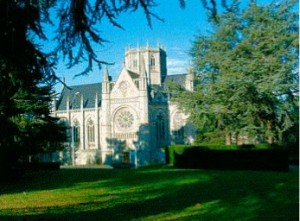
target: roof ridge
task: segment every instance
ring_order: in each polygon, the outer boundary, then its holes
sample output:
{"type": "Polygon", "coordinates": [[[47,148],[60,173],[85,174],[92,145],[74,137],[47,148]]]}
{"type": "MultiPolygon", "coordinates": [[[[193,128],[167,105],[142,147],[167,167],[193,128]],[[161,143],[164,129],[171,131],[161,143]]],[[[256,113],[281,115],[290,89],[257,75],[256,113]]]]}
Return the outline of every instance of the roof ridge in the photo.
{"type": "Polygon", "coordinates": [[[101,85],[102,82],[97,82],[99,83],[91,83],[83,84],[73,85],[67,86],[71,88],[74,87],[78,87],[90,85],[101,85]]]}
{"type": "Polygon", "coordinates": [[[183,75],[187,75],[189,73],[182,73],[180,74],[174,74],[166,75],[166,77],[171,76],[176,76],[183,75]]]}

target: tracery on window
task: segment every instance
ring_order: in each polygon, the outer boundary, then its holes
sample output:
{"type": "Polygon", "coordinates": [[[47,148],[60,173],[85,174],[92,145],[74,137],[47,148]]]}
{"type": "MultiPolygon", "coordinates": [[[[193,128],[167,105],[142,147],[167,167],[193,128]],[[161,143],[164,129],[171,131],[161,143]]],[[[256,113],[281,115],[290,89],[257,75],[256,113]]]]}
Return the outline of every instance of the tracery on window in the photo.
{"type": "Polygon", "coordinates": [[[120,110],[116,113],[115,120],[115,122],[117,127],[122,130],[126,130],[131,129],[134,125],[134,117],[130,110],[126,108],[124,108],[120,110]]]}
{"type": "Polygon", "coordinates": [[[90,119],[89,118],[87,125],[87,130],[88,146],[90,147],[94,146],[95,138],[95,129],[94,122],[90,119]]]}
{"type": "Polygon", "coordinates": [[[80,128],[79,123],[76,119],[73,124],[72,131],[73,129],[73,140],[75,144],[78,144],[80,141],[80,128]]]}

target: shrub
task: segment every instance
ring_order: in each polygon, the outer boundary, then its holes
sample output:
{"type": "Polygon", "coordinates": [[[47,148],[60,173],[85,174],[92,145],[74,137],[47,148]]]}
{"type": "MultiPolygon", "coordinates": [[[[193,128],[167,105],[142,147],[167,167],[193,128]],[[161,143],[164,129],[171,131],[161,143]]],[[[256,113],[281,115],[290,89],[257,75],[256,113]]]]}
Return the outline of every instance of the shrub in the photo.
{"type": "Polygon", "coordinates": [[[255,170],[279,170],[283,171],[288,170],[289,161],[288,160],[288,151],[284,149],[280,149],[269,145],[262,145],[257,148],[253,145],[242,146],[232,145],[227,148],[224,146],[207,145],[203,146],[192,146],[174,145],[169,147],[169,160],[168,162],[176,167],[183,168],[217,169],[255,170]]]}
{"type": "Polygon", "coordinates": [[[175,161],[175,157],[174,159],[175,153],[178,154],[182,154],[185,150],[185,149],[193,147],[189,145],[172,145],[166,148],[166,159],[167,157],[166,161],[168,165],[169,164],[174,165],[175,161]]]}

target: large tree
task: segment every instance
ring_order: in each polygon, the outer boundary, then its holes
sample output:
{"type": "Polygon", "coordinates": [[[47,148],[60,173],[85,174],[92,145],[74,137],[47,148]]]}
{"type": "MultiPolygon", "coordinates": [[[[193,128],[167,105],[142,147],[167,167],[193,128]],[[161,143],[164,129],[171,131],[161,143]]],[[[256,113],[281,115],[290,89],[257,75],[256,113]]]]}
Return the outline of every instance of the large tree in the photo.
{"type": "Polygon", "coordinates": [[[190,114],[190,118],[196,125],[200,131],[213,131],[222,133],[227,144],[231,144],[235,134],[235,141],[244,142],[242,138],[247,138],[248,142],[266,141],[269,143],[286,141],[286,139],[295,140],[298,135],[290,130],[298,128],[298,46],[298,15],[294,12],[296,1],[283,1],[260,6],[252,0],[247,8],[242,11],[237,3],[231,11],[219,16],[210,35],[199,35],[193,44],[191,52],[195,70],[197,74],[197,85],[194,92],[182,92],[175,100],[180,103],[190,114]]]}

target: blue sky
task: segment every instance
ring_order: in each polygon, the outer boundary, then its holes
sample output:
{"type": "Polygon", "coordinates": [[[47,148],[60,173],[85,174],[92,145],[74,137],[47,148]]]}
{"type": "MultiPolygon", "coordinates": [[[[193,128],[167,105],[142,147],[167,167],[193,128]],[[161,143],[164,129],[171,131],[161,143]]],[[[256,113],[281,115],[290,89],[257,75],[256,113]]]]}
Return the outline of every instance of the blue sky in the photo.
{"type": "MultiPolygon", "coordinates": [[[[108,66],[109,73],[115,81],[121,71],[126,47],[146,46],[147,44],[152,47],[159,45],[167,50],[168,74],[173,74],[184,73],[188,67],[189,59],[188,52],[191,46],[191,43],[197,33],[208,30],[208,26],[206,13],[199,0],[187,0],[185,9],[181,9],[178,0],[158,0],[159,5],[152,11],[164,19],[164,23],[153,18],[152,21],[152,30],[147,24],[146,17],[142,11],[131,13],[123,14],[118,18],[118,22],[122,25],[125,30],[119,29],[104,21],[98,27],[103,38],[111,41],[96,48],[98,59],[115,63],[114,65],[108,66]]],[[[83,70],[86,64],[81,64],[70,70],[65,68],[65,64],[61,62],[58,66],[56,71],[59,77],[64,77],[68,85],[72,85],[101,82],[103,69],[100,70],[94,65],[93,70],[88,76],[81,76],[74,78],[74,74],[78,73],[83,70]]]]}
{"type": "MultiPolygon", "coordinates": [[[[125,30],[114,27],[106,21],[101,22],[98,28],[103,37],[111,42],[94,48],[97,53],[98,59],[109,62],[116,63],[108,67],[109,72],[115,81],[121,70],[126,47],[146,46],[147,44],[152,47],[159,45],[167,50],[167,56],[168,74],[178,74],[186,72],[191,59],[189,56],[189,51],[196,35],[209,31],[210,27],[207,21],[206,12],[203,7],[200,0],[186,0],[186,8],[181,10],[178,0],[156,0],[160,4],[152,10],[158,15],[166,21],[164,22],[159,21],[154,18],[152,20],[152,30],[147,24],[146,17],[142,11],[126,14],[122,14],[118,19],[119,24],[121,24],[125,30]]],[[[101,70],[94,66],[93,71],[87,76],[81,76],[74,78],[74,74],[78,73],[83,70],[86,64],[78,65],[71,70],[66,68],[64,63],[60,63],[57,67],[57,75],[62,78],[64,77],[68,85],[74,85],[101,82],[103,69],[101,70]]],[[[269,1],[258,1],[261,2],[271,2],[269,1]]]]}

